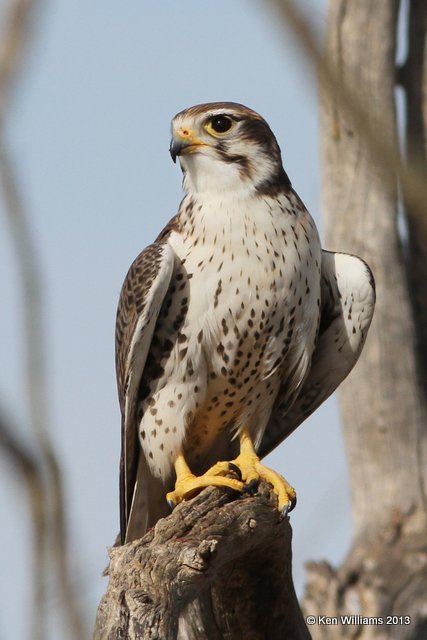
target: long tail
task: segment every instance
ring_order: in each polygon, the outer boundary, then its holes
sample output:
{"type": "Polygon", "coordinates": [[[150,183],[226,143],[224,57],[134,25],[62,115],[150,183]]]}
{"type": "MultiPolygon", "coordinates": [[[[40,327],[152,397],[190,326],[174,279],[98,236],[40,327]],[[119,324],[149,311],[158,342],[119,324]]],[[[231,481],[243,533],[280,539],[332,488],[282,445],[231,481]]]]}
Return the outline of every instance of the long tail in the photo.
{"type": "Polygon", "coordinates": [[[129,518],[127,525],[125,543],[129,542],[143,536],[149,528],[155,525],[158,520],[170,514],[170,510],[166,501],[166,494],[170,489],[160,478],[156,478],[151,474],[143,454],[139,458],[137,475],[129,518]]]}

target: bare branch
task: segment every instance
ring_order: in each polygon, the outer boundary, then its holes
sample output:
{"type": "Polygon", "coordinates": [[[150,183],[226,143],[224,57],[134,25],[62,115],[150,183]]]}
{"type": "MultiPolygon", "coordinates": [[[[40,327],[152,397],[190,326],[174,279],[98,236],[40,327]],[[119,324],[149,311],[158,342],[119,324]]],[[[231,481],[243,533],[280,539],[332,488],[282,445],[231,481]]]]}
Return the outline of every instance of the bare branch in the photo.
{"type": "Polygon", "coordinates": [[[37,456],[26,447],[16,436],[16,430],[7,418],[4,413],[0,411],[0,447],[5,453],[7,457],[12,464],[12,468],[18,473],[20,479],[25,483],[29,499],[33,525],[33,607],[31,619],[31,632],[34,639],[41,639],[45,637],[44,613],[45,594],[45,540],[48,516],[47,511],[47,499],[44,486],[42,469],[37,456]]]}
{"type": "MultiPolygon", "coordinates": [[[[40,573],[39,584],[46,584],[46,544],[50,545],[49,557],[53,556],[57,582],[69,628],[73,631],[76,640],[85,636],[82,619],[71,585],[67,556],[67,546],[61,469],[50,437],[49,414],[47,405],[48,391],[45,362],[46,358],[45,334],[43,320],[43,286],[37,253],[34,243],[30,225],[25,214],[22,198],[6,141],[5,132],[6,111],[12,83],[15,79],[29,41],[29,32],[35,3],[30,0],[17,0],[11,6],[5,35],[0,52],[0,93],[1,97],[0,112],[2,128],[0,132],[0,176],[4,206],[11,233],[11,238],[20,278],[24,316],[26,389],[32,426],[41,455],[41,463],[47,473],[47,499],[42,500],[45,504],[35,547],[41,555],[36,561],[40,573]],[[52,537],[47,541],[48,534],[52,537]]],[[[40,633],[33,638],[44,637],[41,622],[40,633]]],[[[43,614],[39,613],[40,621],[43,614]]]]}
{"type": "Polygon", "coordinates": [[[8,107],[12,86],[16,79],[17,73],[23,60],[26,47],[27,47],[32,15],[35,9],[36,0],[16,0],[10,3],[7,14],[7,22],[1,42],[0,49],[0,123],[3,123],[8,107]]]}
{"type": "MultiPolygon", "coordinates": [[[[39,273],[39,266],[30,228],[25,215],[19,191],[4,137],[0,135],[0,177],[4,202],[20,277],[23,305],[26,364],[25,370],[27,394],[31,423],[41,454],[41,463],[46,469],[48,477],[46,506],[49,511],[42,529],[45,536],[49,536],[49,541],[45,540],[45,544],[49,545],[50,555],[54,560],[59,592],[62,593],[62,602],[69,621],[70,629],[74,629],[75,638],[80,640],[83,636],[82,618],[78,610],[70,579],[67,556],[67,548],[62,475],[59,463],[51,440],[49,426],[50,420],[47,407],[48,389],[45,363],[46,355],[43,313],[42,279],[39,273]]],[[[45,562],[47,557],[45,548],[44,559],[37,563],[46,572],[45,562]]]]}

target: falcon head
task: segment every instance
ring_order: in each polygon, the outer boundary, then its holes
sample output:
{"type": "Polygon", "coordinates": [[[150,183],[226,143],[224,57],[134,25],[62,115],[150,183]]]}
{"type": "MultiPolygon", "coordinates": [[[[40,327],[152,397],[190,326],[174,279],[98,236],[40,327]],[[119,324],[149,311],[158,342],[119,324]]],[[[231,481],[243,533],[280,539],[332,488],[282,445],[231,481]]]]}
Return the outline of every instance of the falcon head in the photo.
{"type": "Polygon", "coordinates": [[[212,192],[223,193],[228,190],[256,192],[260,195],[273,195],[290,188],[290,181],[283,168],[280,149],[276,139],[267,122],[256,112],[240,104],[231,102],[220,102],[196,105],[178,113],[172,121],[172,136],[170,151],[173,161],[179,156],[182,170],[184,174],[184,190],[191,193],[212,192]]]}

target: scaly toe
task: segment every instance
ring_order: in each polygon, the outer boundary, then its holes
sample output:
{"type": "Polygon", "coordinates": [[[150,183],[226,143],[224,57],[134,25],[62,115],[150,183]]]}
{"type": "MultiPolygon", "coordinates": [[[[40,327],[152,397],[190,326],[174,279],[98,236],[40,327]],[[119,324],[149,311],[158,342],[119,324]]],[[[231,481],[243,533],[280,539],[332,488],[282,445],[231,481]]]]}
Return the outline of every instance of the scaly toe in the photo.
{"type": "Polygon", "coordinates": [[[199,476],[189,476],[176,482],[175,490],[166,494],[166,499],[171,509],[184,500],[194,497],[199,491],[208,486],[225,487],[239,492],[243,492],[244,485],[241,481],[233,478],[221,476],[205,475],[199,476]]]}
{"type": "Polygon", "coordinates": [[[272,485],[273,489],[277,496],[278,502],[278,509],[284,518],[294,507],[296,503],[296,494],[294,489],[286,480],[282,475],[263,465],[258,461],[255,466],[256,470],[261,478],[262,478],[272,485]]]}

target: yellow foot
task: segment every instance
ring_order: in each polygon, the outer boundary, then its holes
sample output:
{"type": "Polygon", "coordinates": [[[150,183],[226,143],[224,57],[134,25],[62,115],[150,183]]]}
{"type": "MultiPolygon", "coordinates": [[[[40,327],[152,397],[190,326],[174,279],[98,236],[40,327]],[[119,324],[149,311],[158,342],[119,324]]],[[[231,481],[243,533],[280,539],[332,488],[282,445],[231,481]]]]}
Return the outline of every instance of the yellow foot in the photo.
{"type": "MultiPolygon", "coordinates": [[[[193,496],[200,490],[208,486],[227,487],[239,492],[243,492],[244,488],[244,484],[239,480],[210,473],[210,471],[201,476],[196,476],[192,474],[184,459],[183,455],[179,454],[175,463],[175,467],[177,478],[174,491],[167,493],[166,499],[171,509],[184,500],[193,496]]],[[[233,469],[228,469],[229,474],[233,469]]]]}
{"type": "Polygon", "coordinates": [[[261,478],[272,485],[274,492],[277,496],[278,502],[278,508],[283,518],[296,506],[296,494],[295,490],[282,475],[262,464],[257,456],[249,463],[245,454],[245,464],[248,463],[247,472],[243,470],[243,464],[237,460],[234,462],[242,467],[242,476],[245,480],[245,485],[250,489],[257,486],[261,478]]]}
{"type": "Polygon", "coordinates": [[[236,459],[231,462],[218,462],[206,472],[211,476],[218,474],[228,473],[231,471],[240,471],[239,477],[244,483],[244,491],[254,492],[261,479],[271,484],[278,499],[278,508],[283,518],[296,506],[296,494],[295,490],[282,475],[263,465],[253,449],[251,441],[245,442],[245,435],[241,435],[241,452],[236,459]]]}
{"type": "Polygon", "coordinates": [[[262,464],[254,449],[248,430],[244,428],[240,435],[240,453],[235,460],[231,461],[218,462],[213,466],[202,476],[196,476],[192,474],[181,451],[178,455],[175,462],[175,469],[177,478],[174,491],[167,493],[166,498],[172,509],[186,498],[190,498],[203,488],[208,486],[227,487],[240,492],[254,492],[260,480],[263,479],[271,485],[278,498],[278,508],[283,518],[294,508],[296,501],[296,492],[283,476],[262,464]],[[238,479],[224,477],[232,472],[237,475],[238,479]]]}

